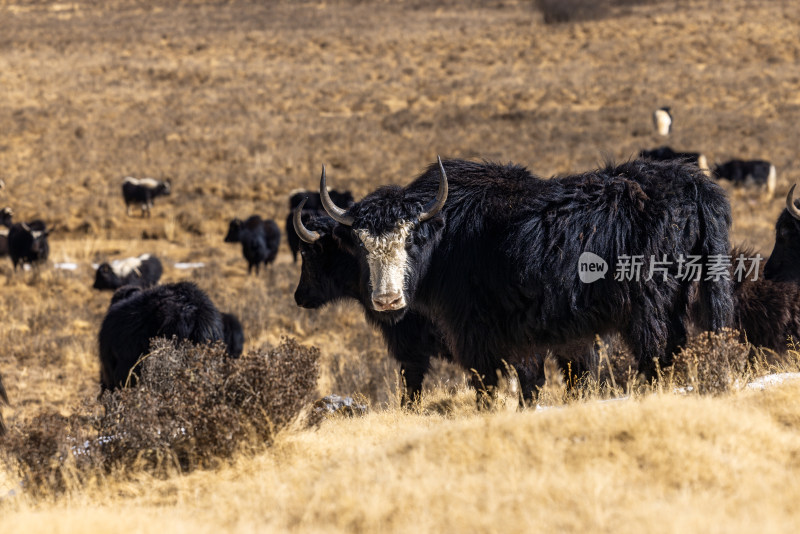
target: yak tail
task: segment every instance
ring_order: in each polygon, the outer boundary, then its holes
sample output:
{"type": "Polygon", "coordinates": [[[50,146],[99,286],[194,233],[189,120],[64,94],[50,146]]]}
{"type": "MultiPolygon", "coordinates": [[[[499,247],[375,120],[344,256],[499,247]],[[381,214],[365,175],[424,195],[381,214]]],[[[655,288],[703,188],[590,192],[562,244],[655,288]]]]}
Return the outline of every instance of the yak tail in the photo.
{"type": "Polygon", "coordinates": [[[729,231],[731,223],[730,205],[721,188],[706,181],[707,186],[698,188],[698,201],[700,220],[701,253],[703,258],[703,264],[706,268],[699,283],[700,326],[706,330],[719,331],[720,329],[733,326],[735,305],[733,295],[733,283],[730,276],[731,270],[726,267],[721,268],[725,271],[721,276],[717,276],[706,267],[716,264],[721,266],[726,265],[731,261],[730,252],[729,231]]]}

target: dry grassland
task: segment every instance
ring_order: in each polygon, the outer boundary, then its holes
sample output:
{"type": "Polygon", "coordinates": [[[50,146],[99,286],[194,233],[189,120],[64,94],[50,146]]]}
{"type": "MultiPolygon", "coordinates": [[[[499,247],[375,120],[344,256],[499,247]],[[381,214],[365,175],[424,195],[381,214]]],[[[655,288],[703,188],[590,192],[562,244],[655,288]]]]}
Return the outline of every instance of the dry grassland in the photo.
{"type": "MultiPolygon", "coordinates": [[[[396,367],[356,306],[340,305],[317,311],[298,310],[292,297],[299,273],[285,245],[274,266],[259,277],[248,277],[238,248],[221,242],[230,218],[258,213],[284,223],[290,190],[315,186],[323,162],[332,186],[351,188],[357,198],[384,183],[406,183],[438,155],[519,162],[542,176],[590,169],[607,157],[622,160],[660,143],[649,121],[654,107],[672,105],[676,122],[669,143],[677,149],[704,151],[712,162],[734,157],[771,159],[779,171],[776,198],[731,189],[735,243],[748,243],[768,256],[785,193],[800,177],[796,164],[800,121],[800,3],[696,0],[628,3],[604,18],[547,26],[532,1],[299,2],[82,0],[66,3],[0,0],[0,176],[6,184],[0,204],[12,206],[17,220],[43,218],[53,227],[50,263],[38,272],[13,272],[9,260],[0,263],[0,371],[13,406],[2,409],[9,425],[21,425],[46,408],[68,415],[99,392],[96,334],[111,295],[92,291],[93,263],[147,252],[165,261],[164,281],[195,280],[221,309],[239,314],[246,332],[246,350],[275,347],[285,335],[321,349],[320,394],[360,395],[372,408],[364,419],[331,418],[310,429],[301,422],[282,432],[271,446],[256,449],[214,469],[161,478],[136,470],[90,480],[60,495],[34,497],[20,492],[13,472],[0,470],[0,495],[18,493],[0,501],[3,532],[68,532],[115,528],[131,531],[513,531],[720,532],[797,530],[800,492],[800,384],[791,383],[765,391],[738,390],[711,397],[636,390],[631,401],[597,403],[610,392],[594,389],[578,400],[550,395],[550,410],[516,412],[512,400],[495,413],[476,413],[462,373],[442,363],[430,377],[419,414],[399,411],[396,367]],[[171,178],[174,194],[157,200],[151,219],[126,218],[119,188],[124,176],[171,178]],[[177,269],[175,262],[204,262],[202,269],[177,269]],[[78,264],[75,271],[54,268],[66,262],[78,264]]],[[[798,370],[795,354],[780,369],[798,370]]]]}

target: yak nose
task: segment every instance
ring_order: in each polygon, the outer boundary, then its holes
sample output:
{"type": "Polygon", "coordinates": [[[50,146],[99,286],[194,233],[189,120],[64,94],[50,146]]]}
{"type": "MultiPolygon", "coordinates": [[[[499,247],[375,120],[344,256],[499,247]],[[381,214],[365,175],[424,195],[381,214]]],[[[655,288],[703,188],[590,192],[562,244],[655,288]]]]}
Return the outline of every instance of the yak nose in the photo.
{"type": "Polygon", "coordinates": [[[377,295],[373,295],[372,300],[373,306],[376,311],[387,311],[400,309],[405,306],[404,298],[401,292],[388,292],[377,295]]]}

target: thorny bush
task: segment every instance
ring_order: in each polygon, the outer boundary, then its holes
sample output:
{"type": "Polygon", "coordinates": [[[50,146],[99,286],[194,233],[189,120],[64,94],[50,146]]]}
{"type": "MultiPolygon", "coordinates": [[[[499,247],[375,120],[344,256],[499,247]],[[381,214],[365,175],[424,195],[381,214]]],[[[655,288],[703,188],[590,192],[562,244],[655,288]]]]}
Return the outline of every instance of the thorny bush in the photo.
{"type": "Polygon", "coordinates": [[[81,484],[96,475],[124,469],[143,469],[161,476],[175,470],[186,472],[202,467],[211,467],[242,449],[270,443],[277,431],[287,426],[314,398],[319,371],[317,348],[303,346],[288,337],[277,347],[268,351],[253,351],[237,359],[227,358],[222,344],[196,346],[190,343],[158,339],[152,341],[150,353],[141,359],[141,377],[137,387],[105,392],[98,400],[86,399],[73,416],[64,416],[51,412],[41,413],[30,420],[12,425],[2,442],[4,460],[19,472],[26,488],[40,493],[59,492],[81,484]]]}

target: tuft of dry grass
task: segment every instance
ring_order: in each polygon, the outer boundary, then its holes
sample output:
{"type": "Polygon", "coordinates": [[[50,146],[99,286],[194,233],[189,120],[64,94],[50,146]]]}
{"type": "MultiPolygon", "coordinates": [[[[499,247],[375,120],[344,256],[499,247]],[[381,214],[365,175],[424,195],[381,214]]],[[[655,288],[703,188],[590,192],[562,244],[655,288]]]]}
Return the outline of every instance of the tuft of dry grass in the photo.
{"type": "Polygon", "coordinates": [[[721,394],[729,391],[737,385],[744,385],[748,376],[748,362],[751,350],[749,346],[740,342],[740,332],[730,329],[724,329],[718,333],[706,332],[696,335],[676,354],[671,372],[674,379],[680,385],[690,386],[692,390],[702,394],[721,394]]]}
{"type": "Polygon", "coordinates": [[[141,359],[141,378],[137,387],[107,391],[97,400],[86,399],[69,417],[50,410],[38,414],[29,421],[15,424],[1,441],[6,464],[19,472],[26,489],[35,494],[53,494],[86,484],[91,478],[110,472],[145,471],[160,475],[176,472],[186,473],[200,467],[211,467],[239,452],[269,444],[279,430],[290,424],[315,396],[318,373],[318,349],[305,347],[290,338],[270,351],[252,351],[238,359],[226,358],[224,344],[196,346],[188,342],[154,339],[149,353],[141,359]]]}

